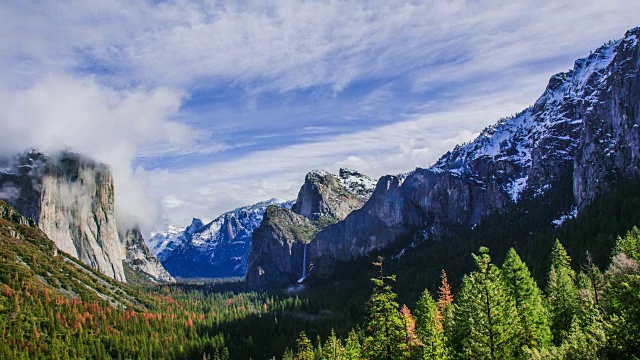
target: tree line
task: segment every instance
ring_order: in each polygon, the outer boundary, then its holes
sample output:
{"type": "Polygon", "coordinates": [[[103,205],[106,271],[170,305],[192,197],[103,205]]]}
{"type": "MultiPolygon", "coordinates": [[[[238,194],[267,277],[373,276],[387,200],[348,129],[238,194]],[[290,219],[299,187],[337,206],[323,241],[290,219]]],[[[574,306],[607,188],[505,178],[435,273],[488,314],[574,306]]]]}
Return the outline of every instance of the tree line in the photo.
{"type": "Polygon", "coordinates": [[[384,274],[382,257],[374,262],[379,274],[372,279],[373,291],[367,305],[367,319],[363,328],[353,328],[346,339],[338,339],[333,332],[326,340],[317,339],[315,345],[303,331],[299,336],[296,349],[288,349],[282,357],[286,360],[339,359],[597,359],[640,359],[640,241],[640,230],[635,227],[625,235],[618,238],[607,270],[603,273],[591,260],[591,256],[586,254],[586,262],[577,273],[571,266],[571,259],[560,241],[556,240],[550,255],[550,264],[544,293],[538,286],[526,265],[514,249],[510,250],[501,266],[493,264],[487,247],[480,247],[478,254],[472,254],[476,269],[464,276],[460,289],[454,295],[448,282],[446,272],[442,270],[439,289],[435,297],[425,289],[412,312],[406,305],[400,306],[392,287],[396,276],[384,274]]]}

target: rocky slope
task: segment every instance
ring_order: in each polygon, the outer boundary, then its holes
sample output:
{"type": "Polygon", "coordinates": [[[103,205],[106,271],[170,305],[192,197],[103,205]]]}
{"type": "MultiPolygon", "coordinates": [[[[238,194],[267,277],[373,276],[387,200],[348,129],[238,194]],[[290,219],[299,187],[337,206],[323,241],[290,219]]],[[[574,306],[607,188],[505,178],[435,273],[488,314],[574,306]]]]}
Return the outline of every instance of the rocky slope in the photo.
{"type": "MultiPolygon", "coordinates": [[[[259,203],[239,208],[221,215],[214,220],[205,224],[201,219],[193,219],[192,224],[182,232],[167,236],[160,233],[155,235],[152,239],[154,247],[159,250],[157,254],[166,269],[174,276],[187,278],[208,277],[225,277],[244,276],[253,233],[263,220],[263,216],[268,206],[272,205],[277,208],[290,208],[292,204],[276,198],[259,203]]],[[[177,230],[176,226],[169,229],[177,230]]]]}
{"type": "Polygon", "coordinates": [[[120,239],[115,217],[114,186],[110,168],[106,165],[98,163],[75,153],[63,152],[49,157],[35,151],[29,152],[0,160],[0,198],[12,205],[21,213],[35,220],[39,228],[52,239],[58,248],[104,274],[120,281],[126,281],[123,265],[127,255],[125,247],[120,239]]]}
{"type": "Polygon", "coordinates": [[[126,256],[125,263],[131,267],[136,272],[142,275],[147,279],[153,282],[160,283],[172,283],[176,280],[170,275],[157,258],[153,256],[151,252],[147,246],[138,226],[131,229],[125,230],[124,232],[120,231],[120,239],[126,250],[126,256]]]}
{"type": "Polygon", "coordinates": [[[484,130],[474,141],[457,147],[443,156],[435,165],[427,169],[419,169],[402,176],[385,176],[380,179],[371,198],[361,209],[354,211],[343,220],[320,231],[308,246],[309,262],[315,264],[316,272],[330,271],[332,262],[349,260],[387,246],[400,237],[410,236],[419,240],[440,238],[459,226],[469,227],[481,221],[483,217],[528,197],[551,196],[568,192],[573,193],[551,211],[560,213],[580,210],[595,197],[629,178],[637,178],[640,168],[639,156],[640,144],[640,47],[638,43],[640,27],[627,32],[623,39],[607,43],[585,58],[578,60],[570,71],[552,76],[545,91],[533,106],[484,130]]]}
{"type": "Polygon", "coordinates": [[[348,214],[362,206],[371,195],[375,184],[373,180],[355,171],[340,168],[339,175],[334,175],[324,171],[313,170],[306,175],[304,184],[299,191],[297,199],[291,210],[269,207],[260,226],[254,231],[245,278],[248,284],[253,287],[261,287],[284,284],[303,280],[311,266],[307,261],[306,251],[307,245],[321,229],[344,219],[348,214]]]}
{"type": "Polygon", "coordinates": [[[304,184],[299,192],[297,199],[292,208],[293,212],[303,216],[310,220],[318,220],[324,217],[328,217],[339,221],[343,219],[354,210],[360,208],[366,201],[370,197],[372,190],[375,186],[375,182],[369,178],[355,171],[342,168],[337,176],[324,171],[313,170],[306,175],[304,184]]]}
{"type": "Polygon", "coordinates": [[[128,286],[98,272],[68,254],[59,251],[55,244],[38,227],[34,220],[23,216],[12,207],[0,200],[0,260],[3,264],[0,268],[0,279],[4,284],[5,291],[10,291],[11,286],[17,283],[27,284],[34,289],[48,292],[47,299],[66,298],[82,300],[88,302],[106,302],[114,306],[128,308],[143,308],[142,304],[135,296],[145,297],[138,292],[132,292],[128,286]]]}

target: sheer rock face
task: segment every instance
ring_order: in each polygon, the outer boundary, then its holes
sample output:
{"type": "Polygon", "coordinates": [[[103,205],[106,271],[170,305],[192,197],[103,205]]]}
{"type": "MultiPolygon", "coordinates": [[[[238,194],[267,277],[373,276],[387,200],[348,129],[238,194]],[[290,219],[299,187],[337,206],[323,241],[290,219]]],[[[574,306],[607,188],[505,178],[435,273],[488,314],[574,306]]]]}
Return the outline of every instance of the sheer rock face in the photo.
{"type": "Polygon", "coordinates": [[[126,249],[120,240],[115,215],[113,178],[109,167],[74,153],[62,152],[53,156],[47,156],[34,150],[17,156],[0,160],[0,198],[16,208],[20,213],[33,219],[41,230],[53,241],[59,249],[75,257],[106,275],[120,281],[126,281],[123,265],[126,255],[126,249]]]}
{"type": "Polygon", "coordinates": [[[304,265],[310,270],[310,264],[303,265],[305,244],[309,243],[320,229],[343,219],[354,210],[362,207],[372,193],[375,183],[367,177],[353,170],[340,169],[339,175],[334,175],[324,171],[314,170],[306,175],[304,184],[301,188],[296,201],[291,210],[269,207],[261,224],[253,234],[245,278],[250,287],[276,286],[294,282],[302,276],[304,265]]]}
{"type": "Polygon", "coordinates": [[[52,239],[58,248],[79,259],[90,266],[119,281],[126,281],[122,264],[125,257],[125,252],[119,239],[115,216],[113,182],[110,169],[106,165],[93,162],[71,154],[65,154],[56,162],[48,162],[46,173],[42,180],[40,215],[37,221],[40,229],[52,239]]]}
{"type": "Polygon", "coordinates": [[[478,222],[483,214],[499,207],[507,200],[507,196],[496,188],[484,186],[480,183],[446,173],[438,174],[421,168],[405,179],[397,176],[385,176],[380,179],[373,195],[363,208],[354,212],[343,221],[321,231],[309,246],[310,257],[316,264],[321,258],[343,261],[368,254],[371,250],[385,248],[398,237],[429,224],[434,232],[441,236],[439,224],[472,224],[478,222]]]}
{"type": "Polygon", "coordinates": [[[133,269],[153,282],[160,283],[173,283],[175,280],[152,254],[146,244],[138,227],[135,227],[120,233],[121,243],[126,247],[126,261],[133,269]]]}
{"type": "Polygon", "coordinates": [[[266,211],[261,225],[254,231],[252,244],[247,266],[246,281],[251,287],[258,288],[269,286],[277,286],[295,282],[302,274],[304,244],[309,242],[315,234],[316,228],[308,219],[289,210],[275,206],[269,206],[266,211]]]}
{"type": "Polygon", "coordinates": [[[586,82],[585,87],[595,88],[593,95],[584,99],[580,112],[584,119],[584,125],[580,135],[580,145],[575,155],[573,181],[574,201],[580,209],[600,193],[608,190],[620,180],[637,177],[640,163],[640,47],[637,42],[640,37],[640,27],[626,33],[625,38],[612,45],[615,58],[603,72],[603,77],[597,81],[586,82]]]}

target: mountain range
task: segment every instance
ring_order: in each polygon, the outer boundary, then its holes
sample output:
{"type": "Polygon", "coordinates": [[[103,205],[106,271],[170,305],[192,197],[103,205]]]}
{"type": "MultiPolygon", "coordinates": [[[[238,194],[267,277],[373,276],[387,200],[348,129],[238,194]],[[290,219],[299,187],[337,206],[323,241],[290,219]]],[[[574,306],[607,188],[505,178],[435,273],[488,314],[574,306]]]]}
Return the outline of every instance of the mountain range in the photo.
{"type": "Polygon", "coordinates": [[[343,219],[348,213],[361,206],[371,193],[375,185],[373,180],[356,171],[342,168],[337,175],[325,171],[315,170],[308,174],[296,201],[285,201],[277,198],[238,208],[223,214],[210,222],[195,218],[188,227],[182,228],[172,225],[168,226],[165,231],[153,233],[148,242],[149,247],[170,273],[174,276],[186,278],[241,277],[245,276],[248,259],[254,232],[262,223],[264,214],[269,206],[304,214],[308,218],[317,220],[326,215],[332,219],[343,219]],[[312,191],[311,187],[318,187],[321,191],[312,191]],[[349,192],[350,197],[340,196],[349,192]],[[348,198],[353,203],[346,204],[348,198]]]}
{"type": "MultiPolygon", "coordinates": [[[[458,146],[429,168],[419,168],[407,174],[383,176],[378,182],[373,193],[366,203],[336,223],[325,227],[305,238],[288,236],[287,231],[271,231],[275,242],[287,242],[292,250],[289,254],[276,247],[252,247],[246,279],[251,286],[258,287],[291,283],[309,269],[309,276],[331,273],[336,263],[352,260],[393,244],[400,237],[413,236],[419,241],[442,239],[459,228],[470,228],[481,222],[484,218],[526,198],[561,194],[556,207],[547,209],[559,215],[578,212],[599,195],[615,187],[618,183],[637,178],[640,168],[640,109],[640,48],[638,44],[640,28],[627,31],[624,38],[606,43],[588,56],[576,61],[573,69],[552,76],[544,92],[532,106],[485,129],[474,141],[458,146]],[[292,264],[269,274],[264,268],[275,257],[282,263],[292,264]],[[264,258],[264,262],[252,263],[251,258],[264,258]]],[[[291,231],[305,223],[299,219],[292,216],[284,225],[291,231]]],[[[306,199],[299,196],[294,210],[307,207],[306,199]]],[[[254,245],[260,243],[254,234],[254,245]]]]}

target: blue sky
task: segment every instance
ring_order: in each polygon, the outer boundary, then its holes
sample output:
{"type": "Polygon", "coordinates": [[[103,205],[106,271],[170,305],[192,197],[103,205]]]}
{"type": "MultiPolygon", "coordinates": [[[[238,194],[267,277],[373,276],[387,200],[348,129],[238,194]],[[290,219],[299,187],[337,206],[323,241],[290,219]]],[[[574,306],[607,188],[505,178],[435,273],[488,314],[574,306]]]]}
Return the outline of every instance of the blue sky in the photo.
{"type": "Polygon", "coordinates": [[[0,116],[0,127],[8,140],[0,145],[0,152],[11,153],[31,146],[50,151],[69,147],[112,165],[116,179],[117,207],[122,220],[140,222],[148,232],[170,223],[185,226],[192,217],[214,217],[225,211],[272,197],[294,199],[307,171],[318,168],[336,171],[344,165],[377,177],[428,166],[455,144],[470,140],[485,127],[534,103],[552,74],[570,69],[575,61],[609,40],[622,37],[627,29],[640,25],[640,4],[636,1],[337,1],[91,1],[2,2],[0,10],[0,102],[5,111],[0,116]]]}

